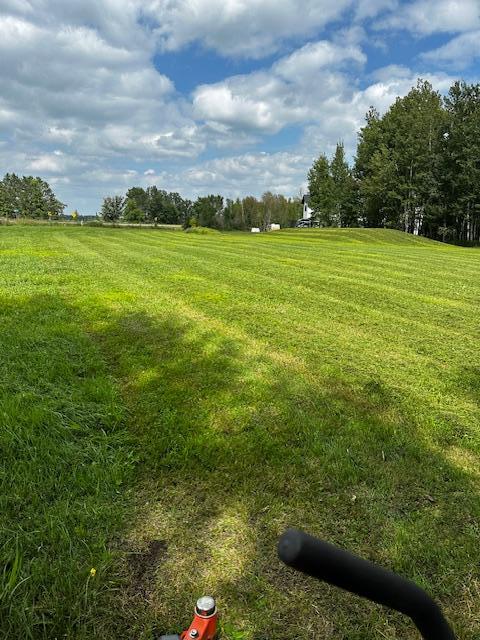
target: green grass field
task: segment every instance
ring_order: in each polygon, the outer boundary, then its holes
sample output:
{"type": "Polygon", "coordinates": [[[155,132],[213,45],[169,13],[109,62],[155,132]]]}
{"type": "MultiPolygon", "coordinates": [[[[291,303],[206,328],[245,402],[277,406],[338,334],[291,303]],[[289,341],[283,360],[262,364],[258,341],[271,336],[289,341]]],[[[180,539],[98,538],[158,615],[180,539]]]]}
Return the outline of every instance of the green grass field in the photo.
{"type": "Polygon", "coordinates": [[[288,526],[297,526],[390,567],[419,582],[440,601],[462,640],[480,639],[480,250],[452,247],[384,230],[299,230],[267,234],[186,234],[180,231],[0,226],[0,527],[1,531],[0,624],[2,638],[148,639],[159,631],[176,631],[188,625],[195,597],[204,593],[216,595],[222,616],[221,637],[229,640],[416,638],[416,633],[404,618],[288,571],[276,560],[275,539],[288,526]]]}

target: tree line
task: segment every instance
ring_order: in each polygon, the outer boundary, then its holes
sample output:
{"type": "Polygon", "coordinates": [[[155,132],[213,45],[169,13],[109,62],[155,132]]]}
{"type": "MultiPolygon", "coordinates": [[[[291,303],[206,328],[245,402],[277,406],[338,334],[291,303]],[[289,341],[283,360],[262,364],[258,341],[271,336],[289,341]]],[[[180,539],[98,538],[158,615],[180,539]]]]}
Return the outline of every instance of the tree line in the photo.
{"type": "MultiPolygon", "coordinates": [[[[405,97],[398,97],[383,116],[372,106],[366,114],[366,123],[360,130],[353,166],[348,165],[343,144],[339,142],[332,157],[321,154],[308,172],[309,202],[319,226],[342,226],[387,227],[446,241],[469,244],[480,244],[480,84],[454,83],[446,96],[442,97],[427,81],[420,80],[405,97]]],[[[180,194],[152,187],[131,187],[124,196],[115,195],[104,199],[100,215],[106,221],[142,222],[191,226],[204,226],[228,230],[267,229],[272,222],[285,227],[294,226],[302,214],[301,200],[267,192],[260,198],[249,196],[232,200],[213,194],[199,197],[194,201],[183,198],[180,194]]],[[[0,182],[0,217],[48,219],[62,217],[65,205],[57,199],[48,183],[38,177],[7,173],[0,182]]]]}
{"type": "MultiPolygon", "coordinates": [[[[192,226],[204,226],[227,230],[245,230],[255,226],[265,230],[272,221],[285,226],[293,226],[301,214],[301,206],[298,199],[288,199],[283,196],[266,192],[260,199],[250,196],[238,200],[226,199],[219,195],[210,195],[199,197],[194,201],[183,198],[178,192],[168,192],[155,186],[151,186],[145,189],[141,187],[131,187],[124,196],[115,195],[104,198],[100,213],[102,220],[110,222],[123,221],[132,223],[179,224],[186,228],[192,226]]],[[[27,176],[20,177],[13,173],[7,173],[0,182],[0,217],[13,218],[54,219],[63,218],[65,206],[55,195],[49,184],[39,177],[27,176]]],[[[79,218],[79,212],[75,211],[68,216],[75,221],[79,218]]]]}
{"type": "Polygon", "coordinates": [[[222,230],[245,230],[255,226],[265,230],[272,222],[284,226],[293,226],[301,214],[301,205],[299,199],[288,199],[283,196],[266,191],[260,199],[250,196],[234,200],[213,194],[199,197],[194,201],[182,198],[180,194],[159,189],[155,186],[146,188],[134,187],[128,190],[125,196],[111,196],[104,198],[101,210],[101,216],[103,220],[111,222],[122,220],[128,222],[168,224],[180,224],[184,227],[199,226],[210,227],[222,230]]]}
{"type": "Polygon", "coordinates": [[[353,168],[346,163],[343,145],[339,143],[331,160],[324,153],[315,161],[308,175],[311,208],[321,226],[350,226],[387,227],[446,241],[469,244],[480,243],[480,86],[456,81],[444,98],[426,81],[418,80],[417,85],[404,97],[399,97],[382,117],[373,106],[366,114],[366,124],[359,132],[357,148],[353,168]]]}
{"type": "Polygon", "coordinates": [[[37,219],[46,219],[58,217],[63,213],[65,205],[57,199],[48,183],[38,177],[28,176],[20,177],[13,173],[7,173],[0,182],[0,217],[13,218],[23,217],[37,219]]]}

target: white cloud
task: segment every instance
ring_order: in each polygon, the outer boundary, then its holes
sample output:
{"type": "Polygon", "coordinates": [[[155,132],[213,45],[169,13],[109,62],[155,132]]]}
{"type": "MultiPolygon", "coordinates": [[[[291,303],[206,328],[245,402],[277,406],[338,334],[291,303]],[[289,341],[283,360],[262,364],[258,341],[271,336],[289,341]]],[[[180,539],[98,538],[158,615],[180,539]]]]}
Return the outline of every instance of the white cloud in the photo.
{"type": "Polygon", "coordinates": [[[58,149],[49,152],[29,153],[18,151],[4,150],[0,154],[0,164],[5,163],[5,156],[10,159],[11,166],[17,173],[32,173],[36,175],[48,176],[49,179],[55,177],[59,179],[60,175],[71,172],[76,173],[85,169],[87,162],[70,153],[66,153],[58,149]]]}
{"type": "Polygon", "coordinates": [[[342,45],[335,45],[328,41],[318,41],[320,42],[310,43],[297,50],[290,55],[281,59],[274,65],[273,70],[276,74],[288,81],[297,83],[301,80],[314,77],[320,70],[327,67],[331,69],[341,66],[344,62],[364,64],[366,61],[366,56],[358,46],[346,44],[342,45]]]}
{"type": "MultiPolygon", "coordinates": [[[[237,0],[85,0],[76,3],[63,0],[0,0],[0,170],[40,174],[57,186],[59,198],[89,212],[97,209],[99,196],[121,192],[133,184],[155,184],[193,196],[200,193],[221,192],[233,196],[270,189],[292,195],[298,191],[313,157],[321,151],[332,152],[337,139],[343,139],[350,153],[367,107],[373,103],[382,111],[411,88],[417,76],[407,66],[389,65],[366,77],[364,45],[380,37],[387,41],[391,33],[376,31],[374,39],[368,25],[381,15],[388,28],[407,28],[421,34],[445,30],[466,31],[444,46],[423,56],[424,62],[454,66],[475,57],[478,0],[456,3],[446,0],[417,0],[408,4],[390,0],[237,0]],[[275,52],[278,58],[266,64],[252,73],[234,75],[216,83],[199,85],[189,98],[178,94],[171,79],[156,69],[153,62],[158,51],[174,51],[193,43],[228,56],[257,58],[275,52]],[[286,152],[261,153],[265,139],[290,126],[302,142],[290,141],[286,152]],[[319,37],[325,25],[334,23],[329,39],[319,37]],[[202,162],[202,153],[228,155],[202,162]]],[[[452,80],[439,73],[431,79],[439,90],[452,80]]],[[[282,148],[280,136],[263,148],[282,148]]],[[[230,66],[243,64],[238,59],[230,66]]]]}
{"type": "Polygon", "coordinates": [[[4,128],[7,132],[13,124],[17,121],[17,116],[14,110],[2,105],[2,101],[0,97],[0,132],[4,128]]]}
{"type": "Polygon", "coordinates": [[[210,123],[219,123],[236,130],[255,131],[272,133],[278,131],[286,125],[318,119],[324,105],[336,98],[343,101],[343,96],[351,93],[350,81],[342,71],[343,64],[348,62],[352,65],[362,65],[366,59],[360,48],[354,45],[340,46],[327,41],[321,41],[314,43],[310,43],[278,61],[269,69],[256,72],[248,75],[234,76],[216,84],[200,86],[195,92],[193,98],[194,114],[210,123]]]}
{"type": "Polygon", "coordinates": [[[362,20],[366,18],[371,18],[387,10],[394,11],[398,8],[398,0],[357,0],[356,15],[357,20],[362,20]]]}
{"type": "MultiPolygon", "coordinates": [[[[381,114],[385,113],[398,96],[405,96],[416,83],[417,75],[411,70],[405,67],[393,65],[378,70],[372,77],[375,81],[363,89],[354,91],[346,101],[342,102],[335,99],[322,106],[322,113],[317,122],[305,127],[303,136],[302,145],[304,149],[310,149],[315,156],[321,151],[332,155],[337,141],[343,141],[347,155],[352,161],[355,154],[358,132],[365,123],[365,115],[370,106],[374,106],[381,114]]],[[[445,74],[426,74],[422,76],[441,92],[446,93],[455,79],[445,74]]]]}
{"type": "Polygon", "coordinates": [[[59,159],[54,157],[51,155],[44,154],[30,161],[27,165],[27,170],[38,173],[59,173],[64,171],[64,165],[59,159]]]}
{"type": "MultiPolygon", "coordinates": [[[[372,104],[381,112],[385,112],[398,96],[403,96],[415,85],[418,75],[408,67],[400,65],[390,65],[380,69],[370,75],[371,82],[361,89],[357,80],[366,57],[358,45],[346,42],[341,46],[335,42],[321,41],[308,44],[276,62],[269,68],[246,75],[230,77],[219,83],[199,87],[194,95],[194,114],[212,125],[220,123],[232,132],[256,131],[260,133],[274,133],[289,125],[301,124],[305,128],[302,143],[303,155],[318,155],[319,151],[333,152],[337,140],[344,140],[347,152],[353,156],[358,130],[363,126],[365,114],[372,104]]],[[[423,73],[422,77],[430,81],[438,91],[446,92],[454,79],[446,74],[423,73]]]]}
{"type": "Polygon", "coordinates": [[[55,125],[47,127],[40,135],[42,139],[47,142],[56,143],[61,143],[66,145],[70,145],[72,141],[75,134],[75,130],[55,125]]]}
{"type": "Polygon", "coordinates": [[[406,78],[410,79],[412,75],[411,71],[407,66],[401,65],[392,64],[375,70],[375,71],[370,74],[370,78],[382,82],[388,82],[394,79],[406,78]]]}
{"type": "Polygon", "coordinates": [[[385,29],[405,29],[414,33],[425,35],[441,32],[454,33],[468,31],[480,27],[480,0],[416,0],[409,3],[399,5],[398,9],[394,11],[377,25],[385,29]]]}
{"type": "Polygon", "coordinates": [[[188,194],[192,198],[210,193],[221,193],[228,197],[234,198],[250,194],[259,196],[267,190],[292,196],[297,194],[308,170],[310,158],[302,153],[280,152],[274,153],[254,152],[233,156],[218,158],[195,165],[178,176],[171,176],[164,174],[159,177],[159,184],[163,184],[167,188],[179,181],[183,187],[182,191],[188,194]]]}
{"type": "Polygon", "coordinates": [[[439,65],[443,65],[453,69],[461,70],[469,67],[475,60],[480,58],[480,29],[457,36],[444,45],[431,51],[422,54],[422,59],[439,65]]]}
{"type": "MultiPolygon", "coordinates": [[[[384,113],[393,103],[397,97],[406,95],[412,87],[416,85],[418,75],[413,71],[401,66],[391,65],[391,66],[378,70],[376,74],[379,81],[375,82],[356,94],[354,102],[364,115],[371,104],[378,109],[380,113],[384,113]]],[[[442,93],[447,92],[455,78],[442,73],[437,74],[433,73],[427,73],[421,77],[431,83],[435,89],[442,93]]]]}
{"type": "Polygon", "coordinates": [[[155,48],[153,40],[138,23],[138,3],[128,0],[102,0],[98,2],[87,0],[79,5],[52,0],[32,0],[28,3],[9,3],[11,13],[7,16],[5,6],[0,11],[0,75],[2,90],[0,101],[0,130],[11,131],[14,119],[17,146],[31,147],[33,143],[70,145],[83,154],[102,155],[134,152],[138,155],[196,155],[204,146],[192,142],[190,129],[195,124],[184,112],[182,101],[177,98],[172,81],[157,71],[151,61],[155,48]],[[175,135],[169,137],[169,131],[175,131],[175,135]],[[185,132],[186,140],[180,139],[185,132]]]}
{"type": "Polygon", "coordinates": [[[213,49],[224,55],[259,57],[278,51],[283,42],[301,36],[310,37],[331,21],[339,19],[347,8],[352,6],[353,0],[286,0],[153,0],[148,4],[147,14],[158,21],[155,32],[163,49],[174,51],[192,42],[198,41],[206,47],[213,49]]]}

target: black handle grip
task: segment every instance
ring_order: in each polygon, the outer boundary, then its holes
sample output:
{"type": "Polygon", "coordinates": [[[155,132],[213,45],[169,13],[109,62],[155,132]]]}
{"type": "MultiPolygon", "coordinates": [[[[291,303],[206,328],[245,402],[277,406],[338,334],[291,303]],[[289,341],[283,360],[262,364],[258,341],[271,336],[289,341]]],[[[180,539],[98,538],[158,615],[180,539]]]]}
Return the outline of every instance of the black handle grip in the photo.
{"type": "Polygon", "coordinates": [[[400,612],[410,617],[417,627],[425,640],[455,640],[454,634],[445,619],[440,608],[422,589],[412,582],[392,572],[328,543],[295,529],[289,529],[280,538],[278,544],[278,555],[285,564],[306,574],[400,612]]]}

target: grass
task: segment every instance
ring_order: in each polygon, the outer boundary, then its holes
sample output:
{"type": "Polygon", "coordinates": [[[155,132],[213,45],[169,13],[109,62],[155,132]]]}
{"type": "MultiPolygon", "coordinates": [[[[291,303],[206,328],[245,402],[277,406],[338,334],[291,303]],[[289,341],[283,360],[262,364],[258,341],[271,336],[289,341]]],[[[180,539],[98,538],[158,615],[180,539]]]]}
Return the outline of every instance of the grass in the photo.
{"type": "Polygon", "coordinates": [[[477,556],[480,537],[480,331],[480,250],[457,248],[384,230],[300,230],[266,234],[189,234],[156,230],[13,226],[0,228],[0,521],[1,525],[0,626],[4,638],[153,638],[157,631],[176,631],[187,626],[195,597],[205,592],[217,596],[222,615],[223,640],[308,639],[417,638],[404,618],[288,571],[275,558],[275,539],[287,525],[299,526],[415,579],[442,603],[461,640],[480,638],[480,575],[477,556]]]}

